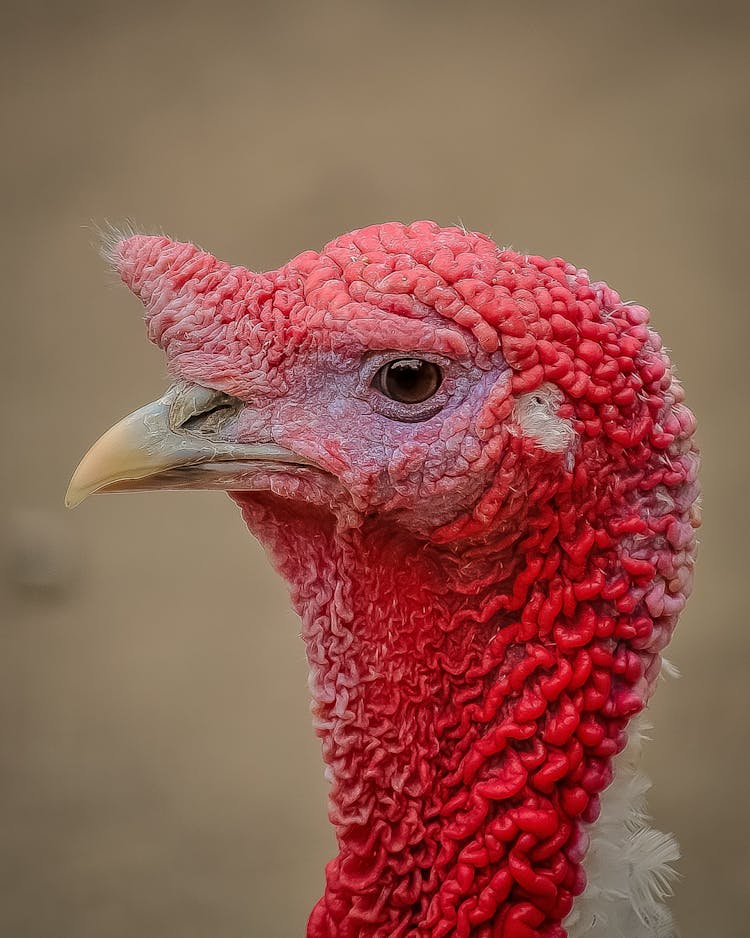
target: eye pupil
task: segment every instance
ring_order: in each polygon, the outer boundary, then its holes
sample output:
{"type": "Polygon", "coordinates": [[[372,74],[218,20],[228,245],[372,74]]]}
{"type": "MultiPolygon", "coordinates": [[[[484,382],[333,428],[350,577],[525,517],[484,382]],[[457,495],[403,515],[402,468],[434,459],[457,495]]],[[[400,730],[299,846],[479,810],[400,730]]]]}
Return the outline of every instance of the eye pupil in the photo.
{"type": "Polygon", "coordinates": [[[440,386],[442,379],[440,368],[432,362],[420,359],[402,359],[389,363],[381,368],[376,377],[376,385],[380,391],[393,400],[407,404],[421,403],[434,395],[440,386]]]}

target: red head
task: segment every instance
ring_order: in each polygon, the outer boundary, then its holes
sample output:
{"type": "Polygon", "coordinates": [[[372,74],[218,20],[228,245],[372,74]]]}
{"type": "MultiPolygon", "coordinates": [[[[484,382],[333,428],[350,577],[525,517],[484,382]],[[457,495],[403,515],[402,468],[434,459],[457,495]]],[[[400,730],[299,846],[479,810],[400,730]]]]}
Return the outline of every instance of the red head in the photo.
{"type": "Polygon", "coordinates": [[[292,588],[308,645],[316,719],[332,781],[331,810],[342,853],[329,865],[327,891],[310,920],[309,935],[559,936],[575,895],[583,889],[584,823],[596,820],[599,794],[611,779],[611,758],[625,745],[627,721],[649,700],[665,647],[690,588],[694,542],[697,458],[691,439],[695,423],[646,312],[568,263],[501,250],[484,235],[421,223],[381,225],[355,231],[264,275],[230,267],[191,245],[138,235],[117,242],[110,253],[123,279],[145,304],[149,336],[164,350],[179,387],[168,401],[171,415],[195,385],[221,393],[170,424],[204,454],[139,476],[187,487],[186,466],[198,481],[219,447],[233,447],[212,486],[230,488],[252,530],[266,543],[292,588]],[[285,459],[238,469],[243,446],[275,447],[285,459]]]}

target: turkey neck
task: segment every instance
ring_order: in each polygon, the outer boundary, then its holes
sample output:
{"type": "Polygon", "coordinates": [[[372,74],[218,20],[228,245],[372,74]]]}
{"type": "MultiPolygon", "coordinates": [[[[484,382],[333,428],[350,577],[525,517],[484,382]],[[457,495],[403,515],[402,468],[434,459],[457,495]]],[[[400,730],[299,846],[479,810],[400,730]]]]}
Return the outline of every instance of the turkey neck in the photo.
{"type": "MultiPolygon", "coordinates": [[[[462,705],[481,696],[481,680],[473,688],[465,673],[480,660],[479,648],[488,630],[450,574],[422,544],[380,529],[339,531],[324,576],[329,587],[297,588],[295,600],[300,611],[310,667],[314,722],[321,741],[330,784],[330,817],[336,830],[340,853],[328,866],[326,893],[310,919],[310,936],[406,933],[428,918],[430,899],[435,895],[452,848],[442,842],[444,806],[457,787],[447,779],[465,752],[462,705]]],[[[488,599],[493,589],[486,583],[482,594],[488,599]]]]}
{"type": "MultiPolygon", "coordinates": [[[[347,528],[312,510],[280,505],[257,498],[242,507],[247,523],[269,549],[276,565],[291,585],[292,599],[301,617],[309,664],[314,725],[321,741],[330,789],[329,810],[340,852],[327,866],[325,894],[310,916],[308,938],[442,934],[433,927],[462,890],[451,896],[451,879],[462,875],[459,853],[475,822],[467,777],[487,781],[498,758],[486,752],[472,771],[466,759],[479,734],[468,715],[488,709],[485,720],[492,722],[505,694],[487,695],[499,672],[482,664],[491,639],[503,630],[508,585],[516,574],[512,545],[500,542],[457,553],[425,543],[395,528],[376,524],[347,528]]],[[[525,654],[521,645],[503,655],[508,671],[525,654]]],[[[488,881],[494,871],[491,857],[483,857],[488,881]]],[[[512,788],[524,779],[506,779],[512,788]]],[[[498,841],[498,858],[505,852],[498,841]]]]}

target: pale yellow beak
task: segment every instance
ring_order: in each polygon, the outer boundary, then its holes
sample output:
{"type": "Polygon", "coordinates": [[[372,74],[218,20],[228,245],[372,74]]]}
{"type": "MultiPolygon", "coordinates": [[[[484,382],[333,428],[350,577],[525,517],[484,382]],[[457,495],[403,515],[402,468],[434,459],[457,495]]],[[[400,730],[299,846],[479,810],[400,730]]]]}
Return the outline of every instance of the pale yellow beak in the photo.
{"type": "Polygon", "coordinates": [[[244,404],[213,389],[182,383],[171,387],[162,398],[145,406],[125,417],[100,437],[83,458],[72,477],[65,498],[66,507],[75,507],[92,493],[152,489],[240,489],[252,487],[252,477],[261,469],[277,469],[283,466],[312,466],[312,462],[274,443],[238,443],[222,438],[244,404]]]}

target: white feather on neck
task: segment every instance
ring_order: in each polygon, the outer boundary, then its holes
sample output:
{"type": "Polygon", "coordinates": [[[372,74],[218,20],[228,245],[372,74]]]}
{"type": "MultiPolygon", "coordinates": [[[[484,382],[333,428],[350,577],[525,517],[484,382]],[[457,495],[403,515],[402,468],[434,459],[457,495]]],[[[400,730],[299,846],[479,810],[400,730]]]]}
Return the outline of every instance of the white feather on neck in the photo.
{"type": "MultiPolygon", "coordinates": [[[[646,810],[646,795],[651,783],[639,768],[643,744],[650,726],[642,715],[631,721],[627,746],[615,759],[613,783],[601,795],[601,815],[588,829],[590,844],[584,863],[588,883],[564,923],[569,938],[674,938],[676,931],[671,913],[663,901],[672,894],[672,885],[677,875],[671,864],[679,859],[679,847],[673,836],[651,828],[646,810]]],[[[664,671],[668,673],[670,666],[665,662],[664,671]]]]}

